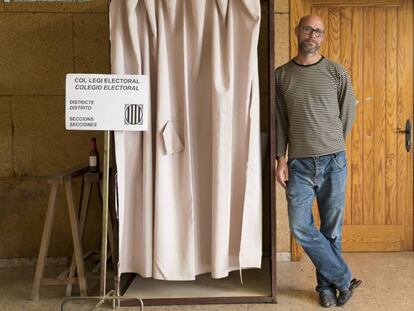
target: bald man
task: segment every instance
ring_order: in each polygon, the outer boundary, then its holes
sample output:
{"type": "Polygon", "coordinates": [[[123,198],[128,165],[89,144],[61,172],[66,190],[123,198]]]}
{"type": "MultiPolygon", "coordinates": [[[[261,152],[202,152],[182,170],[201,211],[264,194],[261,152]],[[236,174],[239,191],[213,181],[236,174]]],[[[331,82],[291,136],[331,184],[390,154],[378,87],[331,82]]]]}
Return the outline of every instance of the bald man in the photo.
{"type": "Polygon", "coordinates": [[[341,247],[341,240],[345,198],[345,190],[347,171],[347,163],[345,151],[345,140],[351,129],[354,119],[356,102],[349,75],[343,67],[319,54],[319,50],[325,36],[324,24],[321,18],[315,15],[303,16],[294,30],[298,41],[298,54],[292,60],[276,69],[276,97],[277,115],[276,119],[277,157],[278,164],[276,174],[278,183],[285,188],[288,205],[289,224],[292,233],[312,261],[316,268],[317,284],[316,289],[319,294],[320,304],[324,307],[343,305],[351,298],[354,289],[359,286],[361,280],[351,279],[351,272],[342,256],[341,247]],[[320,231],[315,227],[312,212],[312,205],[316,197],[321,221],[320,231]],[[286,161],[286,152],[288,148],[288,161],[286,161]]]}

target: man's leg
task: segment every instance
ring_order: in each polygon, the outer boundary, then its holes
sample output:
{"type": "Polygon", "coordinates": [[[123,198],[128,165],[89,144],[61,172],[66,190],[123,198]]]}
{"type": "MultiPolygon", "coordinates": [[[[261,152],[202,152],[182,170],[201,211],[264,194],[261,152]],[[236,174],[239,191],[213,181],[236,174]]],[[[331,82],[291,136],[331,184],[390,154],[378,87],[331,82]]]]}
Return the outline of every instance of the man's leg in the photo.
{"type": "MultiPolygon", "coordinates": [[[[348,286],[344,273],[342,262],[338,260],[337,252],[332,249],[331,242],[315,227],[312,212],[312,206],[315,194],[316,182],[315,184],[317,171],[315,161],[310,157],[305,159],[298,159],[289,165],[289,180],[286,192],[288,203],[288,211],[290,228],[297,241],[304,249],[321,275],[331,284],[336,288],[344,288],[348,286]]],[[[320,289],[319,292],[328,291],[334,291],[333,287],[320,289]]]]}
{"type": "Polygon", "coordinates": [[[345,151],[337,154],[324,157],[321,157],[321,166],[323,170],[322,178],[318,180],[318,186],[316,191],[317,195],[317,199],[321,223],[320,231],[329,242],[335,260],[338,264],[337,268],[341,269],[343,272],[342,280],[336,280],[335,284],[330,283],[325,276],[317,270],[317,277],[318,283],[317,290],[332,286],[336,286],[340,290],[347,288],[351,279],[351,273],[347,265],[342,256],[342,245],[341,247],[343,217],[345,206],[345,192],[347,169],[345,151]]]}

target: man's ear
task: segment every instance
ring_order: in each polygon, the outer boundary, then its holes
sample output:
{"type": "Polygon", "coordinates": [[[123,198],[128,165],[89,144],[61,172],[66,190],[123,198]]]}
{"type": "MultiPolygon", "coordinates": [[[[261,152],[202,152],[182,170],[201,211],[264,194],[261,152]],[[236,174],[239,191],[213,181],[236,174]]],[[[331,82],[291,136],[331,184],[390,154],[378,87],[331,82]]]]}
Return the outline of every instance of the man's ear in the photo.
{"type": "Polygon", "coordinates": [[[296,26],[295,29],[295,34],[298,38],[299,36],[299,26],[296,26]]]}

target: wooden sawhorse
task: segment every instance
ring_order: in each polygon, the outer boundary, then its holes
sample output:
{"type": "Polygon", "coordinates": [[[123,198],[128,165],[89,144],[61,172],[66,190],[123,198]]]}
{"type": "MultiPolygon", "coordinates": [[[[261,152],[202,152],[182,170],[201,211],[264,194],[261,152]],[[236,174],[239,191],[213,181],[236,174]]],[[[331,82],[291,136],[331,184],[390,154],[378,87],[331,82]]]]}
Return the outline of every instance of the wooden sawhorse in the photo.
{"type": "MultiPolygon", "coordinates": [[[[48,178],[48,182],[51,186],[49,199],[42,236],[38,259],[32,290],[31,299],[36,302],[39,298],[39,294],[41,285],[67,285],[66,290],[66,295],[70,296],[72,292],[72,285],[77,282],[79,284],[80,294],[82,297],[87,296],[87,281],[85,272],[83,248],[82,247],[82,237],[86,220],[87,213],[92,185],[96,182],[100,199],[102,204],[102,197],[99,184],[100,177],[100,173],[88,173],[89,166],[82,166],[68,171],[62,172],[48,178]],[[58,188],[62,183],[65,188],[74,251],[70,268],[62,273],[56,278],[43,278],[47,255],[49,247],[55,212],[55,206],[58,188]],[[82,200],[79,212],[79,219],[75,207],[72,189],[72,179],[83,176],[82,187],[82,200]],[[74,276],[77,269],[77,278],[74,276]]],[[[109,219],[108,234],[109,242],[111,253],[114,254],[114,239],[112,227],[112,223],[109,219]]]]}

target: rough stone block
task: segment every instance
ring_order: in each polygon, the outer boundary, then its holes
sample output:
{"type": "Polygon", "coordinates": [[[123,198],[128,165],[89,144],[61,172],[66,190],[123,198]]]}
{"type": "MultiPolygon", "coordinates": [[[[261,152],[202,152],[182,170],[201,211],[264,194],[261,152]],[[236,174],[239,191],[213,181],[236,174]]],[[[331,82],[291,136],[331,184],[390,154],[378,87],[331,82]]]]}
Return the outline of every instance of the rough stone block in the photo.
{"type": "Polygon", "coordinates": [[[23,253],[34,257],[40,243],[40,238],[42,230],[41,219],[38,209],[38,207],[47,205],[48,188],[46,180],[36,179],[26,179],[2,178],[0,181],[0,200],[2,203],[0,210],[0,216],[2,220],[2,235],[9,238],[0,240],[0,257],[5,258],[22,257],[23,253]]]}
{"type": "MultiPolygon", "coordinates": [[[[0,216],[2,220],[2,226],[1,231],[4,238],[0,239],[0,258],[10,258],[33,257],[38,256],[40,244],[49,197],[50,186],[47,182],[46,178],[0,178],[0,199],[1,205],[0,212],[0,216]]],[[[65,193],[63,185],[58,188],[58,194],[55,207],[55,215],[48,256],[71,256],[73,251],[71,234],[65,193]]],[[[99,249],[101,214],[97,204],[97,194],[93,193],[83,243],[85,250],[94,250],[99,249]]],[[[79,202],[81,186],[81,180],[78,178],[72,182],[73,187],[75,205],[79,202]]]]}
{"type": "Polygon", "coordinates": [[[0,46],[4,47],[0,61],[2,72],[0,76],[0,95],[64,95],[65,74],[73,71],[72,17],[67,14],[31,14],[23,13],[21,14],[0,14],[0,46]]]}
{"type": "Polygon", "coordinates": [[[90,138],[94,136],[97,137],[99,150],[102,151],[103,143],[103,132],[79,131],[71,131],[65,130],[65,112],[64,97],[60,96],[37,96],[31,97],[29,96],[21,97],[16,96],[11,98],[14,128],[14,168],[17,176],[47,176],[73,167],[88,162],[90,138]]]}
{"type": "Polygon", "coordinates": [[[279,66],[289,61],[290,57],[290,39],[289,18],[289,14],[276,14],[275,17],[275,67],[279,66]]]}
{"type": "Polygon", "coordinates": [[[275,10],[275,12],[280,13],[288,13],[290,11],[289,4],[289,0],[275,0],[275,6],[274,4],[275,10]]]}
{"type": "Polygon", "coordinates": [[[75,72],[90,73],[110,73],[109,37],[109,22],[107,14],[75,14],[73,18],[74,24],[74,50],[75,72]]]}
{"type": "Polygon", "coordinates": [[[5,10],[11,12],[66,12],[64,13],[73,12],[108,12],[109,0],[89,0],[91,1],[73,3],[65,2],[17,2],[5,3],[5,10]]]}
{"type": "Polygon", "coordinates": [[[13,172],[12,163],[12,151],[13,147],[12,142],[12,131],[11,110],[11,106],[10,102],[9,97],[2,97],[1,95],[0,100],[0,161],[0,177],[5,177],[12,176],[13,172]]]}

